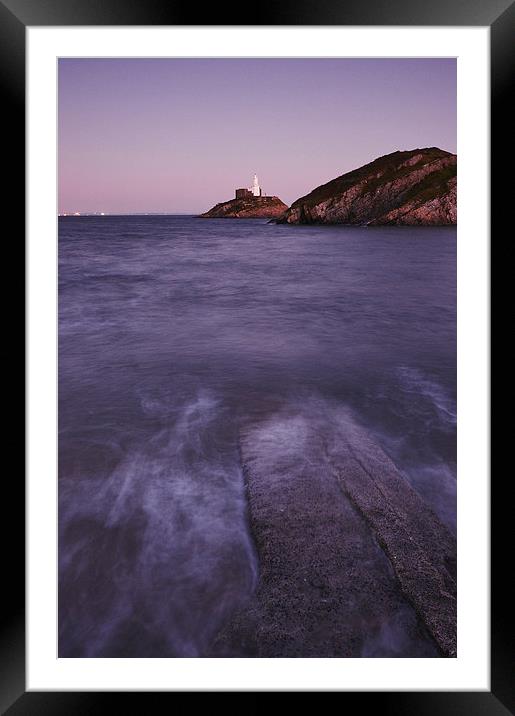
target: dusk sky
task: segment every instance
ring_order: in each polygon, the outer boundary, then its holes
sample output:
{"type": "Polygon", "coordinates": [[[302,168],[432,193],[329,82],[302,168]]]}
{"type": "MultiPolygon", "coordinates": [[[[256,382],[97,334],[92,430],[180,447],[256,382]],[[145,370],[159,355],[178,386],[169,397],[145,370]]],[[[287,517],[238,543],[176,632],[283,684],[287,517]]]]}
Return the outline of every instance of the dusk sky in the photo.
{"type": "Polygon", "coordinates": [[[122,213],[143,212],[198,213],[233,197],[235,187],[249,186],[255,172],[266,194],[278,196],[288,205],[317,186],[391,151],[433,146],[456,153],[456,60],[450,59],[60,59],[59,64],[59,211],[122,213]]]}

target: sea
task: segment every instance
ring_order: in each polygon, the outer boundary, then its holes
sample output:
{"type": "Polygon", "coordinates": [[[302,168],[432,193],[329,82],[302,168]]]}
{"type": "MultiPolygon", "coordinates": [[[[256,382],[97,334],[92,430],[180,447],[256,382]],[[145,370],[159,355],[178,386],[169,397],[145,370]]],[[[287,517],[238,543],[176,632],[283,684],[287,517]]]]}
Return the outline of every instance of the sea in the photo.
{"type": "MultiPolygon", "coordinates": [[[[58,370],[59,406],[59,655],[63,657],[205,657],[221,625],[243,605],[255,588],[260,570],[251,534],[238,443],[239,427],[286,409],[308,418],[311,409],[341,406],[372,434],[409,482],[454,534],[456,527],[456,227],[371,227],[274,225],[265,220],[210,219],[165,215],[59,217],[59,337],[58,370]]],[[[403,656],[387,645],[374,656],[403,656]]]]}

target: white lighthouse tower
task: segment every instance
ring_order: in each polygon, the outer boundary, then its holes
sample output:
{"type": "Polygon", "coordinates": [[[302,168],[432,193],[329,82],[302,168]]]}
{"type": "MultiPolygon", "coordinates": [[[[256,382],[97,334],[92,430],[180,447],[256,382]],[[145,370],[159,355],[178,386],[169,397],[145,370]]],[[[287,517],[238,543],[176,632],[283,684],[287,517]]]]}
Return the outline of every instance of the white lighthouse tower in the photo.
{"type": "Polygon", "coordinates": [[[261,196],[261,188],[259,185],[258,178],[256,174],[254,174],[252,187],[251,185],[248,190],[253,194],[253,196],[257,197],[261,196]]]}

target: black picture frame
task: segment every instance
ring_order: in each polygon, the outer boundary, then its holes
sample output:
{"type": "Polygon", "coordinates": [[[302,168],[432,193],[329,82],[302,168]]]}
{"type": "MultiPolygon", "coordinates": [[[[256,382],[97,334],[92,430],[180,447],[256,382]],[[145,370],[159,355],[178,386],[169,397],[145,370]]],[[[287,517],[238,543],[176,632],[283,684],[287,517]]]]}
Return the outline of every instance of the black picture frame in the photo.
{"type": "MultiPolygon", "coordinates": [[[[160,0],[0,0],[0,70],[5,148],[4,161],[8,163],[9,182],[6,188],[5,207],[16,216],[25,216],[25,31],[27,26],[134,25],[292,25],[489,26],[491,35],[491,189],[492,233],[503,224],[511,207],[512,181],[503,181],[502,166],[512,166],[513,154],[512,130],[513,116],[509,110],[515,70],[515,2],[507,0],[433,0],[429,3],[413,0],[340,0],[285,0],[247,8],[231,1],[202,7],[202,23],[198,23],[200,6],[160,0]]],[[[504,551],[512,535],[508,474],[492,480],[491,597],[491,692],[337,692],[342,707],[350,714],[367,707],[374,713],[403,715],[502,716],[515,712],[515,683],[513,589],[510,585],[511,569],[504,551]]],[[[24,482],[20,468],[12,468],[4,480],[4,511],[14,518],[4,539],[4,605],[1,628],[1,666],[0,709],[11,716],[22,714],[89,714],[109,711],[120,712],[120,693],[78,692],[25,692],[25,519],[24,482]]],[[[145,713],[160,712],[165,698],[166,710],[178,707],[180,693],[130,693],[130,707],[145,713]]],[[[220,702],[210,694],[200,693],[195,696],[211,710],[220,702]]],[[[262,693],[245,700],[245,709],[258,710],[262,704],[262,693]]],[[[12,366],[9,376],[21,375],[23,363],[18,360],[12,366]]],[[[22,239],[15,237],[19,243],[15,255],[21,259],[22,239]]],[[[19,322],[17,334],[24,343],[19,322]]],[[[21,289],[19,301],[24,305],[21,289]]]]}

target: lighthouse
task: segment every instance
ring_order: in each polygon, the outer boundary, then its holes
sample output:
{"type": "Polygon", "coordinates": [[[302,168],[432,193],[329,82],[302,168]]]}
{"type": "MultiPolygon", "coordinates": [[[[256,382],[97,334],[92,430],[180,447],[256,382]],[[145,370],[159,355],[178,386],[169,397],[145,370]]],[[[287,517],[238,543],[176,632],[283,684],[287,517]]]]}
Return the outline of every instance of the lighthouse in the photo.
{"type": "Polygon", "coordinates": [[[254,174],[253,181],[253,183],[251,187],[249,187],[249,191],[251,192],[253,196],[257,197],[261,196],[261,188],[259,185],[258,178],[256,174],[254,174]]]}
{"type": "Polygon", "coordinates": [[[256,197],[261,197],[263,194],[262,188],[260,187],[257,175],[254,174],[252,186],[245,188],[239,188],[235,189],[235,197],[236,199],[256,197]]]}

